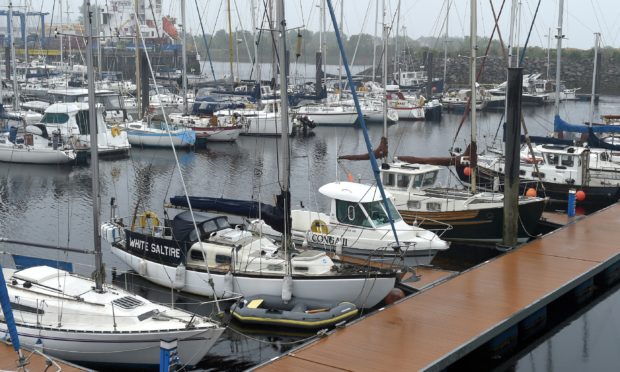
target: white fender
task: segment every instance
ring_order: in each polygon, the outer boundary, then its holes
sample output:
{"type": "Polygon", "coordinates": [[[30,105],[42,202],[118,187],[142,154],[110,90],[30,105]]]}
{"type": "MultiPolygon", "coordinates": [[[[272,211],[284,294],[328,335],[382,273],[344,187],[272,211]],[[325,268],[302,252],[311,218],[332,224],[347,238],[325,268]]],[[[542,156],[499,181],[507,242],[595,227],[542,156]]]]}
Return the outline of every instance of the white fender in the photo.
{"type": "Polygon", "coordinates": [[[146,277],[147,275],[147,262],[143,259],[139,259],[138,261],[137,270],[139,275],[143,277],[146,277]]]}
{"type": "Polygon", "coordinates": [[[176,289],[181,289],[185,286],[186,276],[186,269],[185,265],[182,263],[176,268],[174,281],[173,286],[176,289]]]}
{"type": "Polygon", "coordinates": [[[233,295],[234,291],[234,284],[233,282],[234,278],[231,272],[229,271],[225,274],[224,279],[224,290],[222,296],[225,297],[230,297],[233,295]]]}

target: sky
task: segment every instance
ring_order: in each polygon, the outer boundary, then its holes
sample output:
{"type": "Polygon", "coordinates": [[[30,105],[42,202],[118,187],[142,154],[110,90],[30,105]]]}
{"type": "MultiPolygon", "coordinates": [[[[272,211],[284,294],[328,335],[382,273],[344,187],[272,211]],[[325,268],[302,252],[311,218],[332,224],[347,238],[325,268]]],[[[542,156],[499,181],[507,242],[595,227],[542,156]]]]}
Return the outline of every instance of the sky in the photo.
{"type": "MultiPolygon", "coordinates": [[[[585,49],[593,48],[595,32],[601,32],[601,46],[620,47],[620,8],[617,0],[564,0],[563,33],[566,37],[563,42],[563,47],[585,49]]],[[[450,3],[448,30],[449,36],[460,37],[470,34],[470,0],[400,0],[401,10],[398,32],[414,39],[424,36],[439,37],[445,33],[446,5],[450,3]]],[[[382,1],[386,4],[386,17],[392,25],[394,35],[396,26],[396,12],[398,0],[332,0],[337,13],[340,9],[340,1],[344,1],[344,34],[374,33],[376,23],[378,35],[381,34],[382,1]],[[375,23],[375,6],[379,3],[379,21],[375,23]]],[[[186,0],[188,31],[194,34],[200,33],[196,1],[202,15],[203,23],[207,34],[227,27],[227,0],[186,0]]],[[[303,27],[316,32],[320,29],[320,0],[285,0],[287,24],[289,28],[303,27]]],[[[539,10],[528,44],[547,48],[549,29],[553,37],[557,33],[559,0],[541,0],[539,10]]],[[[498,11],[503,0],[478,0],[477,35],[490,37],[494,22],[490,1],[498,11]]],[[[233,28],[251,30],[251,0],[230,0],[232,11],[233,28]]],[[[525,42],[539,0],[521,0],[520,45],[525,42]]],[[[54,0],[13,0],[13,5],[23,7],[28,3],[32,11],[52,12],[54,0]]],[[[511,0],[507,0],[500,18],[500,31],[504,40],[508,38],[511,0]]],[[[180,0],[163,0],[162,14],[180,18],[180,0]]],[[[80,0],[62,0],[64,9],[69,4],[70,15],[77,19],[78,7],[84,2],[80,0]]],[[[103,6],[110,0],[90,0],[103,6]]],[[[333,29],[327,12],[327,29],[333,29]]],[[[0,10],[9,4],[4,0],[0,10]]],[[[551,44],[554,48],[556,41],[552,36],[551,44]]],[[[269,0],[253,0],[262,4],[269,0]]]]}

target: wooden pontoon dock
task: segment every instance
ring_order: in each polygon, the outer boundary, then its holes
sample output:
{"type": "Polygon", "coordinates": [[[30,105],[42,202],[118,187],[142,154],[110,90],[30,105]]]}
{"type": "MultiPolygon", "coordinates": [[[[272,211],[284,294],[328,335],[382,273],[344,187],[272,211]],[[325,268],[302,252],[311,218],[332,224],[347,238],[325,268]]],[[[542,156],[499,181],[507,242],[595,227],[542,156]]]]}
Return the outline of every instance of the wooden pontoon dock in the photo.
{"type": "Polygon", "coordinates": [[[36,353],[26,349],[22,349],[23,354],[27,359],[28,364],[23,368],[19,368],[17,355],[11,344],[3,341],[0,344],[0,371],[22,371],[41,372],[45,371],[50,372],[58,371],[69,372],[76,372],[93,371],[73,364],[68,363],[55,358],[36,353]]]}
{"type": "Polygon", "coordinates": [[[357,321],[322,338],[294,350],[284,356],[260,366],[259,369],[269,371],[302,371],[365,370],[382,371],[442,370],[475,350],[509,338],[531,337],[527,327],[533,327],[541,319],[546,322],[546,313],[559,301],[570,297],[578,304],[580,297],[592,293],[595,279],[612,285],[620,276],[620,204],[615,204],[589,216],[568,222],[565,226],[543,237],[466,271],[357,321]]]}

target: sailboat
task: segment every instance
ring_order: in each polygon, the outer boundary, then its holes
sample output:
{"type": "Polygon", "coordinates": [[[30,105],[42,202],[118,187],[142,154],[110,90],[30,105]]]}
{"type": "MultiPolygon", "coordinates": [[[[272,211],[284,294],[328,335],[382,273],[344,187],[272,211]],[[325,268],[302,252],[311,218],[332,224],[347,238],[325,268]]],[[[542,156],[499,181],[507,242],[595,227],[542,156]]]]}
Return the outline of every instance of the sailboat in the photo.
{"type": "MultiPolygon", "coordinates": [[[[281,106],[280,126],[283,130],[280,151],[283,163],[281,179],[281,192],[277,197],[277,211],[282,225],[280,229],[284,237],[281,243],[277,243],[262,234],[264,221],[253,220],[248,228],[232,226],[226,217],[194,213],[191,209],[161,223],[154,213],[146,212],[132,219],[140,223],[126,224],[122,218],[114,217],[102,227],[103,235],[110,244],[112,252],[142,276],[157,284],[204,296],[229,297],[239,294],[248,297],[256,295],[282,296],[284,300],[292,298],[319,299],[328,303],[350,302],[361,308],[371,308],[380,303],[395,285],[397,272],[391,269],[376,269],[334,262],[324,251],[311,250],[297,251],[290,241],[290,202],[289,179],[290,173],[289,126],[286,76],[280,76],[281,106]],[[198,227],[199,233],[192,230],[194,223],[198,227]]],[[[283,2],[278,0],[280,27],[285,28],[283,2]]],[[[285,50],[286,31],[280,32],[280,51],[285,50]]],[[[183,196],[187,206],[191,206],[189,197],[183,196]]],[[[239,207],[234,202],[232,208],[239,207]]]]}
{"type": "MultiPolygon", "coordinates": [[[[157,304],[112,285],[104,283],[101,243],[99,232],[99,175],[97,151],[91,151],[94,252],[96,270],[92,279],[48,266],[36,266],[20,270],[2,269],[6,283],[20,340],[26,346],[40,349],[47,354],[80,364],[134,367],[158,366],[160,361],[160,340],[178,339],[178,354],[183,364],[194,365],[202,359],[224,330],[220,325],[206,318],[180,310],[157,304]]],[[[93,79],[89,79],[90,100],[89,121],[91,132],[95,133],[96,123],[93,79]]],[[[7,339],[9,332],[4,315],[0,318],[0,335],[7,339]]],[[[92,50],[87,47],[87,62],[92,75],[92,50]]],[[[90,20],[90,3],[85,1],[84,20],[90,20]]],[[[97,136],[93,136],[92,145],[97,146],[97,136]]],[[[89,40],[91,34],[88,26],[89,40]]]]}

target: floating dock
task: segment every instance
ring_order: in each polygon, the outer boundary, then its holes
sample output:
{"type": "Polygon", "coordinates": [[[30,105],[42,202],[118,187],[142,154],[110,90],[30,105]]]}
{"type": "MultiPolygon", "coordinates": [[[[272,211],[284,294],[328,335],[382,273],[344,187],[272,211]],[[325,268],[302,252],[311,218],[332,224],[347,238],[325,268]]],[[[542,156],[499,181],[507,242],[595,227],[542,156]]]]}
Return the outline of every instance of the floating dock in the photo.
{"type": "Polygon", "coordinates": [[[616,204],[589,216],[568,222],[564,227],[494,259],[490,260],[370,315],[309,344],[300,347],[277,359],[260,366],[261,370],[271,371],[396,370],[442,370],[482,347],[501,352],[501,348],[535,336],[546,322],[547,312],[562,306],[556,306],[568,300],[577,305],[593,293],[595,280],[610,285],[620,279],[620,204],[616,204]]]}
{"type": "Polygon", "coordinates": [[[27,349],[22,348],[23,355],[27,358],[27,365],[23,368],[19,368],[17,355],[11,344],[3,341],[0,344],[0,371],[11,371],[24,370],[41,372],[46,371],[80,372],[89,371],[94,371],[69,363],[65,362],[55,358],[38,353],[34,353],[27,349]]]}

